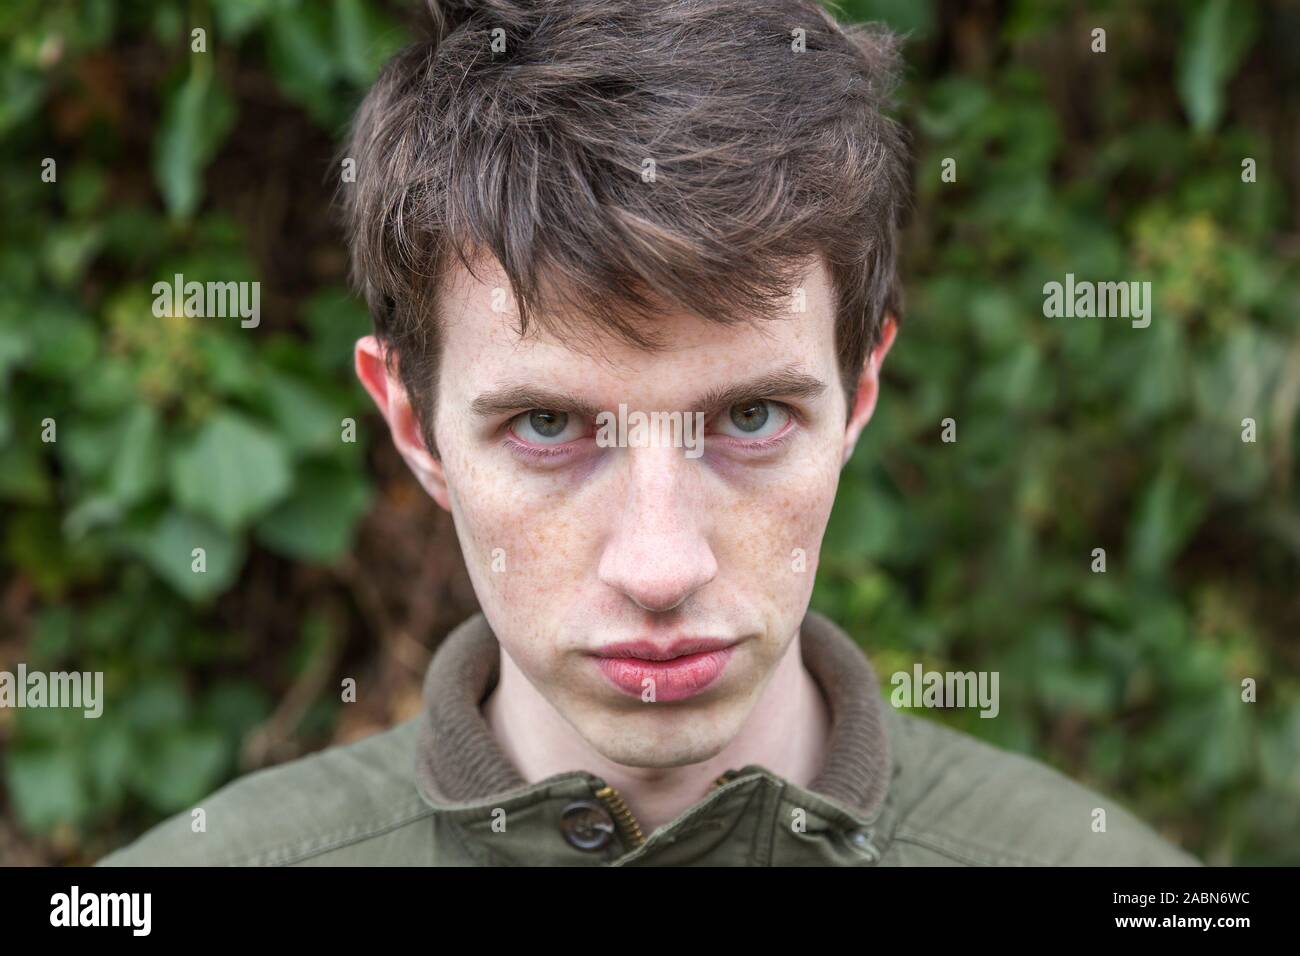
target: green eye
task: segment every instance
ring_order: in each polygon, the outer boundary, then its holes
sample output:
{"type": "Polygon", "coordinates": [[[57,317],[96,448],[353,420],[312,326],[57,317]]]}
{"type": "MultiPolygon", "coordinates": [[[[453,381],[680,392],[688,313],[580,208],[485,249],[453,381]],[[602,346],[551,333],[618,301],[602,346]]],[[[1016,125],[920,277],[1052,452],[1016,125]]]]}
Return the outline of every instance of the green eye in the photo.
{"type": "Polygon", "coordinates": [[[562,434],[567,425],[568,419],[567,413],[542,410],[535,410],[529,413],[529,426],[542,437],[555,437],[562,434]]]}
{"type": "Polygon", "coordinates": [[[780,403],[764,399],[737,403],[729,408],[726,415],[720,417],[717,427],[718,432],[731,438],[760,441],[782,433],[793,416],[788,407],[780,403]]]}
{"type": "Polygon", "coordinates": [[[758,401],[731,406],[730,415],[731,420],[741,431],[749,433],[756,432],[763,428],[770,416],[766,401],[758,401]]]}
{"type": "Polygon", "coordinates": [[[534,409],[520,414],[511,422],[510,429],[516,436],[526,442],[537,445],[560,445],[576,439],[582,436],[582,422],[576,419],[572,419],[568,413],[544,409],[534,409]]]}

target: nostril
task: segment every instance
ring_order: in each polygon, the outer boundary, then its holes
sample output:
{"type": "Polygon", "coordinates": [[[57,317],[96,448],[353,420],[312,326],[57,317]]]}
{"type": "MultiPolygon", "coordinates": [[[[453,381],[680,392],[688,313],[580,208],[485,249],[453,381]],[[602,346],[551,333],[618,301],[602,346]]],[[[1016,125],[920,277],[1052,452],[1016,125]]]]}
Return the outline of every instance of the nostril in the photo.
{"type": "Polygon", "coordinates": [[[643,610],[661,612],[673,610],[714,579],[718,567],[710,549],[702,544],[694,548],[666,547],[649,554],[643,551],[609,549],[601,562],[600,575],[602,582],[620,592],[643,610]]]}
{"type": "Polygon", "coordinates": [[[643,590],[639,593],[635,591],[629,591],[625,592],[631,600],[644,610],[659,613],[670,611],[680,605],[690,594],[684,590],[675,588],[672,595],[662,592],[651,593],[643,590]]]}

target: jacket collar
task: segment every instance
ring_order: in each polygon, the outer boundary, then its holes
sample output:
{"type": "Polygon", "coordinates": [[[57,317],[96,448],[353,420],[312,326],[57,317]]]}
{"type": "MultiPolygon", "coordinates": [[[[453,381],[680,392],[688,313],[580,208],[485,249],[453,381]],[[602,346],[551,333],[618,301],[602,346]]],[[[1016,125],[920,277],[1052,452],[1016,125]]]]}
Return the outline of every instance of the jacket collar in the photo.
{"type": "MultiPolygon", "coordinates": [[[[481,704],[495,686],[499,675],[500,645],[481,612],[458,626],[444,641],[431,662],[424,683],[424,709],[416,763],[416,782],[423,799],[435,809],[476,804],[488,798],[506,798],[530,787],[503,753],[482,713],[481,704]]],[[[818,612],[808,611],[800,629],[803,662],[821,688],[829,706],[831,726],[826,763],[807,789],[867,820],[876,819],[886,799],[891,779],[899,770],[897,748],[891,744],[892,715],[884,705],[874,670],[862,651],[839,627],[818,612]]]]}

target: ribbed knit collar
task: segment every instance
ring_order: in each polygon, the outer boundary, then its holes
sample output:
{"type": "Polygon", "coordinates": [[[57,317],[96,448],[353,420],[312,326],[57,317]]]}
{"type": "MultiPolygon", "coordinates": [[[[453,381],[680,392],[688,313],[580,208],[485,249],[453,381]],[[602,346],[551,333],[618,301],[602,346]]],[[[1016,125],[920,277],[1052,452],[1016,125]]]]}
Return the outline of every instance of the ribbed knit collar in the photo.
{"type": "MultiPolygon", "coordinates": [[[[434,806],[462,804],[503,795],[528,785],[502,751],[480,708],[498,680],[501,647],[481,612],[458,626],[444,641],[431,662],[424,683],[424,709],[416,765],[417,783],[425,799],[434,806]]],[[[831,726],[825,765],[807,789],[837,801],[868,818],[874,815],[885,800],[892,775],[897,770],[887,728],[887,715],[875,674],[865,655],[839,627],[822,615],[809,610],[801,627],[802,661],[822,689],[828,704],[831,726]]]]}

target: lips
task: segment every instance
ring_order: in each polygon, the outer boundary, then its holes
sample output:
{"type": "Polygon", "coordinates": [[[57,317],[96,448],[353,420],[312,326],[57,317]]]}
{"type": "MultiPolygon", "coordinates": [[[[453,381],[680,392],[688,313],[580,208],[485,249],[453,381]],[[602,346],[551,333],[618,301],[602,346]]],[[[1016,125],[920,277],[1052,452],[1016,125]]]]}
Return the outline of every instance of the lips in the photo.
{"type": "Polygon", "coordinates": [[[683,638],[665,645],[647,641],[636,641],[610,645],[595,652],[597,665],[611,683],[629,695],[656,702],[667,702],[685,699],[701,693],[721,677],[734,649],[734,641],[705,638],[683,638]]]}

